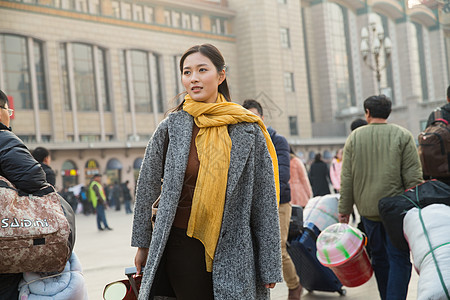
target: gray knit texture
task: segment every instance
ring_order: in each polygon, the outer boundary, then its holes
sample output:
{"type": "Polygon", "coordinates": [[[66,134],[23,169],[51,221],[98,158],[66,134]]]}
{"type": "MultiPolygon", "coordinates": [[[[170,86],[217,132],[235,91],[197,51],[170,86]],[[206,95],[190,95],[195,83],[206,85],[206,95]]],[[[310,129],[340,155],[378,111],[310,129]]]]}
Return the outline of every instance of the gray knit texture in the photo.
{"type": "MultiPolygon", "coordinates": [[[[215,300],[246,299],[270,299],[269,289],[264,288],[265,283],[282,282],[280,233],[272,162],[267,147],[265,139],[259,126],[254,123],[241,123],[234,125],[229,125],[228,129],[232,144],[225,204],[221,230],[213,264],[213,280],[214,296],[215,300]]],[[[159,124],[148,144],[138,180],[131,245],[135,247],[150,247],[138,300],[148,300],[151,287],[170,232],[180,196],[189,154],[193,123],[193,118],[183,110],[171,114],[159,124]],[[167,132],[169,133],[169,144],[167,152],[162,193],[160,187],[164,139],[167,132]],[[151,227],[151,205],[161,193],[161,198],[154,232],[151,227]]]]}

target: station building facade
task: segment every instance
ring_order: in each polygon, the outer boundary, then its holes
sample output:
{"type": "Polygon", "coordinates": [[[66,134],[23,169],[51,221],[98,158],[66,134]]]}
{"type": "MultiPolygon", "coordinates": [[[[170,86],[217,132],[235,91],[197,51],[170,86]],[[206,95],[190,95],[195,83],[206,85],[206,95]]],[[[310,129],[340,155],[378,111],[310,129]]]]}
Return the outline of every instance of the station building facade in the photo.
{"type": "Polygon", "coordinates": [[[212,43],[220,49],[226,59],[228,79],[234,101],[239,103],[248,98],[258,99],[264,106],[266,123],[284,135],[306,161],[319,151],[328,159],[344,143],[352,120],[363,116],[362,101],[369,96],[381,92],[389,94],[395,103],[389,121],[405,126],[417,136],[431,110],[445,102],[445,90],[448,84],[449,68],[450,25],[442,2],[430,0],[425,5],[418,1],[378,0],[183,0],[0,0],[0,88],[12,97],[15,113],[12,123],[13,131],[32,149],[41,145],[51,150],[53,167],[57,172],[57,188],[86,184],[95,173],[105,174],[105,183],[129,181],[135,183],[148,140],[168,110],[181,100],[175,96],[183,91],[178,64],[183,51],[195,44],[212,43]],[[371,20],[377,23],[392,40],[392,53],[387,67],[382,71],[380,85],[374,74],[363,62],[359,47],[361,40],[360,31],[371,20]]]}

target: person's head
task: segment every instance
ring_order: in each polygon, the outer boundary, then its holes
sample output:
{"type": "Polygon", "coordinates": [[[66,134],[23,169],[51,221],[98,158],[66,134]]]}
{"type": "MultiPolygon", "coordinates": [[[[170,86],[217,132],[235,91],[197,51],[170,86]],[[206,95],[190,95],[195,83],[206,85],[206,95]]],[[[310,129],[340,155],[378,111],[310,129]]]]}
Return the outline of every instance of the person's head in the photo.
{"type": "Polygon", "coordinates": [[[296,155],[291,145],[289,145],[289,148],[290,154],[295,155],[296,155]]]}
{"type": "Polygon", "coordinates": [[[129,180],[126,180],[125,183],[125,185],[128,185],[129,184],[129,180]]]}
{"type": "Polygon", "coordinates": [[[343,154],[343,148],[341,148],[337,150],[336,153],[335,158],[339,159],[337,160],[342,160],[343,154]]]}
{"type": "Polygon", "coordinates": [[[318,153],[315,155],[314,162],[320,162],[321,160],[321,155],[322,154],[318,153]]]}
{"type": "Polygon", "coordinates": [[[4,124],[5,126],[9,127],[10,125],[10,116],[12,115],[12,111],[13,110],[9,109],[9,102],[7,96],[4,92],[0,90],[0,122],[4,124]]]}
{"type": "Polygon", "coordinates": [[[368,98],[364,101],[364,108],[366,119],[370,124],[369,120],[374,119],[382,119],[386,120],[389,116],[391,112],[391,108],[392,104],[391,100],[385,95],[375,95],[368,98]]]}
{"type": "Polygon", "coordinates": [[[253,99],[247,99],[243,102],[242,106],[253,113],[258,116],[263,120],[264,120],[263,109],[260,103],[257,101],[253,99]]]}
{"type": "Polygon", "coordinates": [[[48,165],[50,164],[50,159],[51,161],[50,154],[50,153],[46,148],[42,147],[37,147],[37,148],[33,150],[32,155],[39,163],[44,163],[48,165]]]}
{"type": "Polygon", "coordinates": [[[196,45],[188,49],[182,56],[180,60],[180,69],[183,86],[185,87],[186,91],[191,97],[195,101],[210,103],[215,103],[219,92],[225,97],[227,101],[231,100],[225,72],[226,65],[223,57],[219,50],[214,46],[210,44],[203,44],[201,45],[196,45]]]}
{"type": "Polygon", "coordinates": [[[93,181],[97,181],[98,183],[102,183],[101,182],[102,175],[98,173],[98,174],[93,175],[92,179],[93,181]]]}
{"type": "Polygon", "coordinates": [[[450,102],[450,84],[447,89],[447,101],[450,102]]]}
{"type": "Polygon", "coordinates": [[[352,122],[350,126],[351,130],[352,131],[353,131],[358,128],[360,127],[368,124],[366,120],[359,118],[357,119],[356,119],[352,122]]]}

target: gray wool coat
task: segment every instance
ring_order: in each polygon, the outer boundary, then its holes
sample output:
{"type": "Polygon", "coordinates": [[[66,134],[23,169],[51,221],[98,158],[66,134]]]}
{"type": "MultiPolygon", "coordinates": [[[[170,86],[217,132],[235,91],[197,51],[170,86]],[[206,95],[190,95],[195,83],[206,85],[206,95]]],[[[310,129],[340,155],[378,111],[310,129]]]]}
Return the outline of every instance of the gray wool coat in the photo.
{"type": "MultiPolygon", "coordinates": [[[[214,296],[215,300],[246,299],[270,299],[269,289],[264,288],[264,284],[282,281],[280,235],[275,186],[272,163],[262,131],[256,123],[240,123],[235,125],[229,125],[228,129],[232,144],[225,204],[222,225],[214,259],[212,272],[214,296]]],[[[149,248],[149,253],[145,268],[139,296],[139,300],[148,299],[151,287],[168,239],[180,197],[189,153],[194,118],[184,111],[179,111],[171,114],[159,124],[148,144],[138,180],[131,246],[149,248]],[[154,231],[151,225],[151,205],[162,193],[154,231]],[[164,174],[164,184],[161,192],[162,161],[165,136],[168,132],[169,138],[164,174]]]]}

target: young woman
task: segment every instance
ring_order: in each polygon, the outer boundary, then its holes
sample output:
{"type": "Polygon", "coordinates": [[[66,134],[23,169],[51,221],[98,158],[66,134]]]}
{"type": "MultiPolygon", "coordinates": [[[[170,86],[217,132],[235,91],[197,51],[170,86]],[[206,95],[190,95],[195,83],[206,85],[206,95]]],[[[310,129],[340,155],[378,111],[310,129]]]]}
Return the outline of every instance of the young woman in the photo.
{"type": "Polygon", "coordinates": [[[290,147],[290,178],[289,182],[291,190],[291,204],[298,205],[304,208],[312,196],[312,190],[311,185],[309,181],[308,174],[306,168],[303,163],[298,156],[295,155],[294,151],[290,147]]]}
{"type": "Polygon", "coordinates": [[[338,193],[340,192],[341,179],[340,178],[342,166],[342,164],[343,148],[339,148],[341,149],[337,150],[336,154],[332,161],[330,169],[330,178],[335,192],[338,193]]]}
{"type": "Polygon", "coordinates": [[[139,299],[151,299],[155,296],[171,296],[182,299],[270,299],[269,288],[282,281],[281,266],[280,233],[277,209],[278,187],[278,167],[275,150],[262,120],[239,105],[231,102],[226,79],[224,59],[217,48],[209,44],[193,46],[184,53],[180,61],[182,81],[187,93],[183,101],[157,128],[147,146],[138,181],[132,239],[132,246],[138,247],[135,259],[138,274],[145,265],[139,299]],[[150,223],[152,203],[161,195],[154,229],[150,223]],[[164,174],[164,183],[161,188],[161,175],[164,174]]]}

